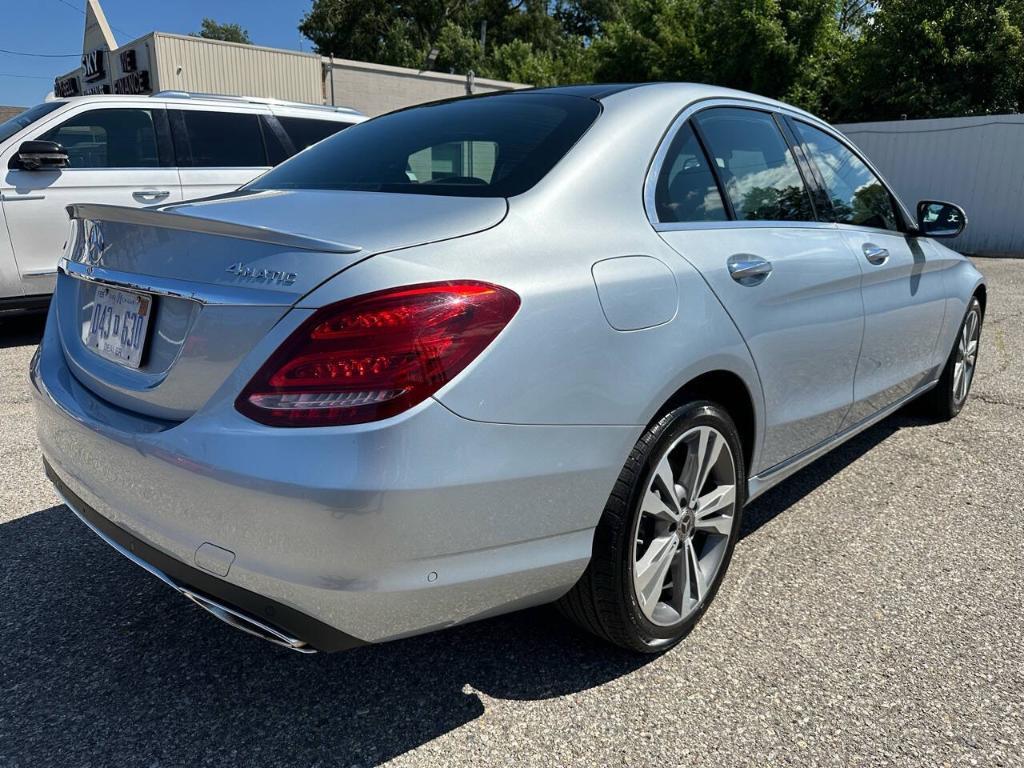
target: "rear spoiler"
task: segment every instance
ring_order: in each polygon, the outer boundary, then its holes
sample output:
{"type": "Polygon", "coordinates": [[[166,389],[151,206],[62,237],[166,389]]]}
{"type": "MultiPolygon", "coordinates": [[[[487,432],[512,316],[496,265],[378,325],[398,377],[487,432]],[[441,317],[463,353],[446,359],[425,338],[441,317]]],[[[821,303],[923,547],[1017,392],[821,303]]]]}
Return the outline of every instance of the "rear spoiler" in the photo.
{"type": "Polygon", "coordinates": [[[81,203],[68,205],[66,209],[71,219],[84,219],[114,222],[186,231],[260,242],[298,249],[323,252],[352,254],[363,250],[359,246],[309,237],[304,235],[280,231],[262,227],[233,223],[150,208],[139,208],[102,204],[81,203]]]}

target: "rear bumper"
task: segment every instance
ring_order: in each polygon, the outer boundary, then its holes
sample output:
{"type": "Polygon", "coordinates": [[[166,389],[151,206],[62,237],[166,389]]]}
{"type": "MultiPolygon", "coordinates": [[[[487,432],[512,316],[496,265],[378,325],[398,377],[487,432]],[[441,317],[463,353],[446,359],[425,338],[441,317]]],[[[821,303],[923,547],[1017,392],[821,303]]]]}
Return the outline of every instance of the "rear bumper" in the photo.
{"type": "Polygon", "coordinates": [[[73,378],[50,322],[32,370],[40,445],[54,482],[80,515],[111,539],[146,548],[144,559],[181,586],[218,600],[319,649],[331,650],[406,636],[556,599],[578,579],[590,558],[593,530],[624,461],[640,430],[634,427],[518,426],[469,422],[431,399],[395,419],[357,427],[279,430],[252,423],[233,410],[233,392],[219,393],[189,420],[173,426],[149,422],[99,399],[73,378]],[[211,545],[226,556],[222,563],[205,562],[200,550],[211,545]]]}
{"type": "Polygon", "coordinates": [[[76,496],[44,459],[46,474],[65,503],[92,531],[121,554],[226,623],[293,650],[305,653],[316,651],[332,652],[350,649],[365,643],[291,608],[229,583],[197,568],[192,567],[158,550],[109,521],[76,496]]]}

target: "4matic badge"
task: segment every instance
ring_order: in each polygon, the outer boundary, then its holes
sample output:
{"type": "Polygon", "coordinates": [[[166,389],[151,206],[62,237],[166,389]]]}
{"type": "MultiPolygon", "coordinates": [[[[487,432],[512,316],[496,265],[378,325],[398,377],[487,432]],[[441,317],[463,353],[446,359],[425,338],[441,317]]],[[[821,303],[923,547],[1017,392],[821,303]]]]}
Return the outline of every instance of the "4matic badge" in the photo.
{"type": "Polygon", "coordinates": [[[274,283],[282,285],[292,285],[297,279],[297,272],[284,272],[276,270],[256,268],[239,262],[229,266],[226,271],[241,279],[256,282],[274,283]]]}

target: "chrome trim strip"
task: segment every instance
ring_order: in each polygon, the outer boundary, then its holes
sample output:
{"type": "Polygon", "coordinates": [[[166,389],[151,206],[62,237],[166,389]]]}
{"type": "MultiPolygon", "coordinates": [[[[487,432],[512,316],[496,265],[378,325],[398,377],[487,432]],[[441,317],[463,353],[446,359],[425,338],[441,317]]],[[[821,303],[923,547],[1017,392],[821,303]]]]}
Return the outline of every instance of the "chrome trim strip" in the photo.
{"type": "Polygon", "coordinates": [[[706,221],[653,223],[654,229],[658,232],[705,230],[760,229],[807,229],[816,230],[836,228],[836,224],[830,222],[812,221],[768,221],[764,220],[742,221],[706,221]]]}
{"type": "Polygon", "coordinates": [[[45,277],[54,276],[58,273],[56,267],[51,269],[46,269],[30,270],[22,273],[22,277],[32,278],[39,277],[45,277]]]}
{"type": "Polygon", "coordinates": [[[748,503],[847,440],[883,420],[897,411],[913,399],[933,388],[938,383],[937,379],[914,390],[885,408],[840,432],[819,444],[808,449],[803,452],[748,479],[748,503]]]}
{"type": "Polygon", "coordinates": [[[360,252],[361,247],[267,228],[198,217],[154,208],[136,208],[102,204],[80,203],[67,206],[66,210],[72,219],[86,219],[139,225],[221,236],[267,243],[296,249],[348,254],[360,252]]]}
{"type": "Polygon", "coordinates": [[[4,202],[29,201],[36,200],[46,200],[46,195],[20,195],[14,196],[4,193],[0,193],[0,199],[4,202]]]}
{"type": "Polygon", "coordinates": [[[225,623],[231,626],[280,646],[305,654],[317,653],[315,649],[308,647],[305,642],[287,635],[274,628],[203,595],[198,594],[178,584],[162,571],[123,547],[95,526],[76,509],[59,490],[55,488],[57,494],[68,508],[98,537],[120,554],[225,623]]]}
{"type": "Polygon", "coordinates": [[[58,270],[75,279],[143,292],[154,295],[189,300],[205,305],[264,306],[292,306],[298,295],[267,289],[218,285],[201,286],[182,280],[129,273],[83,264],[62,257],[58,270]]]}

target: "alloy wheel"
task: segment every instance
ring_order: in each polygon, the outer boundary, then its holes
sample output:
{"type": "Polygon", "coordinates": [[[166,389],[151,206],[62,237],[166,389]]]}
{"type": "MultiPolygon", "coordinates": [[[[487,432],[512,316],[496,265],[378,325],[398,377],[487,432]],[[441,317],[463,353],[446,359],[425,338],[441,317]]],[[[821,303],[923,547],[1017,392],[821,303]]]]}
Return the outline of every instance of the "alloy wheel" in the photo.
{"type": "Polygon", "coordinates": [[[980,316],[976,309],[972,309],[965,318],[958,341],[954,366],[953,383],[953,394],[954,402],[959,406],[965,401],[969,392],[975,370],[980,332],[980,316]]]}
{"type": "Polygon", "coordinates": [[[646,484],[633,536],[632,571],[634,591],[641,610],[648,620],[659,626],[671,626],[689,617],[699,608],[709,594],[724,560],[736,518],[736,466],[727,438],[711,426],[699,426],[690,429],[672,443],[658,460],[646,484]]]}

